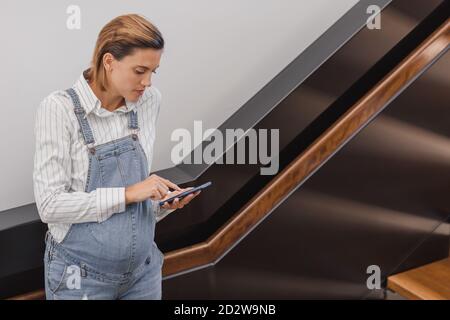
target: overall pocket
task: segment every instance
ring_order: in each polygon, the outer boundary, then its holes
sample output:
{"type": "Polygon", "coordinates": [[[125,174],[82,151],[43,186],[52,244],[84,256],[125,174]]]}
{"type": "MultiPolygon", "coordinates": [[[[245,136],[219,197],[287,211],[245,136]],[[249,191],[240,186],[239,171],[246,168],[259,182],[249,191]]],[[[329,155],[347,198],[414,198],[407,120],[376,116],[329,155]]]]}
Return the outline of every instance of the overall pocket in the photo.
{"type": "Polygon", "coordinates": [[[65,284],[65,280],[67,272],[67,265],[65,261],[60,257],[58,255],[53,249],[52,252],[49,256],[48,263],[46,279],[49,290],[54,294],[60,290],[65,284]]]}

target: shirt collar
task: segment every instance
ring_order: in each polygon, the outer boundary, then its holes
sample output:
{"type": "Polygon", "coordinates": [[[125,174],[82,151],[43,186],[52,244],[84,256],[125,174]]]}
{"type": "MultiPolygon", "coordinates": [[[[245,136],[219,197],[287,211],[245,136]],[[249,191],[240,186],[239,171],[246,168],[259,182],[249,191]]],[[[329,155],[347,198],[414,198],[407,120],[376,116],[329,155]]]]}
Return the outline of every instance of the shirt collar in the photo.
{"type": "Polygon", "coordinates": [[[137,102],[133,102],[125,100],[125,105],[120,107],[112,112],[106,109],[101,107],[101,102],[95,94],[92,89],[89,85],[85,77],[85,75],[89,69],[83,71],[78,80],[75,84],[75,88],[78,89],[79,94],[81,95],[80,100],[81,105],[84,109],[87,115],[92,112],[101,117],[104,117],[112,115],[117,112],[126,113],[135,109],[138,105],[142,103],[141,98],[137,102]]]}

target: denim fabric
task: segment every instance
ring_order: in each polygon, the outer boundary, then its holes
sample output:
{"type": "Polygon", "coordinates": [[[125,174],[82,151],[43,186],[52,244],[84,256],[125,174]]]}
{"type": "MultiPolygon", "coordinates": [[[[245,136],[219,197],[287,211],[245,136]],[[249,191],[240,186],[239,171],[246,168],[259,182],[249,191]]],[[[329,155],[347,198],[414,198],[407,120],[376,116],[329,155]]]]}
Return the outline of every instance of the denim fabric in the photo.
{"type": "MultiPolygon", "coordinates": [[[[59,243],[54,240],[48,231],[46,238],[46,251],[44,259],[45,275],[45,286],[47,299],[161,299],[161,271],[164,257],[154,241],[155,224],[156,220],[151,200],[127,205],[125,212],[114,214],[108,219],[100,223],[93,222],[73,224],[64,239],[59,243]]],[[[91,192],[97,188],[118,187],[125,187],[143,180],[149,176],[146,156],[140,144],[137,134],[137,115],[135,111],[129,112],[129,127],[133,130],[133,134],[101,145],[96,145],[92,132],[74,91],[70,89],[68,91],[72,99],[83,136],[88,147],[89,163],[88,175],[85,192],[91,192]]]]}

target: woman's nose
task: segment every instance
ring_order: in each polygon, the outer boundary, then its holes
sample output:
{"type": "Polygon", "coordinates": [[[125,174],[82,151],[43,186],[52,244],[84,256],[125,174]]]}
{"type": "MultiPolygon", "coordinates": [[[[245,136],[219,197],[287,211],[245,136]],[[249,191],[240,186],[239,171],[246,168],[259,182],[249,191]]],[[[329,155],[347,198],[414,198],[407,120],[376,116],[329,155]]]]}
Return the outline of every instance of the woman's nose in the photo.
{"type": "Polygon", "coordinates": [[[151,80],[149,77],[148,79],[144,79],[141,84],[146,87],[152,86],[151,85],[151,80]]]}

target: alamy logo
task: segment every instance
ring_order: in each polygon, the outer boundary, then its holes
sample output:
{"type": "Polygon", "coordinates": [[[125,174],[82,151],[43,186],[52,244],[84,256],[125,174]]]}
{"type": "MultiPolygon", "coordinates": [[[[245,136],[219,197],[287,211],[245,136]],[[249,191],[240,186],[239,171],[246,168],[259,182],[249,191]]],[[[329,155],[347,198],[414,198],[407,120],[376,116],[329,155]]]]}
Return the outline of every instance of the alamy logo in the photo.
{"type": "Polygon", "coordinates": [[[72,30],[77,30],[81,29],[81,10],[79,6],[77,5],[71,5],[67,7],[66,12],[69,16],[66,21],[66,25],[67,29],[72,30]]]}
{"type": "Polygon", "coordinates": [[[367,267],[366,273],[371,275],[367,278],[366,284],[368,289],[372,290],[377,289],[381,289],[381,270],[379,266],[377,265],[371,265],[367,267]]]}
{"type": "Polygon", "coordinates": [[[366,13],[371,15],[367,18],[366,27],[371,30],[377,29],[377,30],[381,29],[381,10],[379,6],[377,5],[371,5],[367,7],[366,13]]]}
{"type": "MultiPolygon", "coordinates": [[[[71,265],[67,267],[66,271],[67,277],[66,281],[66,285],[69,290],[80,290],[81,288],[81,279],[82,271],[80,267],[76,265],[71,265]]],[[[88,300],[88,297],[86,293],[84,293],[81,298],[81,300],[88,300]]]]}
{"type": "Polygon", "coordinates": [[[202,121],[194,121],[194,138],[187,129],[181,128],[174,130],[171,135],[171,141],[179,142],[172,148],[171,155],[171,161],[175,164],[181,163],[190,164],[213,164],[211,163],[223,164],[223,160],[222,154],[226,152],[225,164],[257,164],[258,162],[265,166],[271,166],[259,168],[261,175],[274,175],[278,172],[279,166],[279,129],[250,129],[246,132],[242,129],[225,129],[225,138],[222,132],[216,129],[208,129],[203,132],[202,121]],[[193,159],[190,155],[193,146],[198,146],[194,150],[193,159]],[[203,150],[202,141],[208,142],[206,146],[203,150]],[[227,145],[230,150],[223,150],[227,145]],[[235,155],[235,140],[237,151],[235,155]],[[269,150],[269,142],[270,144],[270,153],[269,150]]]}
{"type": "Polygon", "coordinates": [[[72,290],[75,289],[80,289],[81,287],[81,276],[80,267],[75,265],[72,265],[67,267],[67,271],[66,271],[68,275],[66,282],[66,284],[67,288],[72,290]]]}

